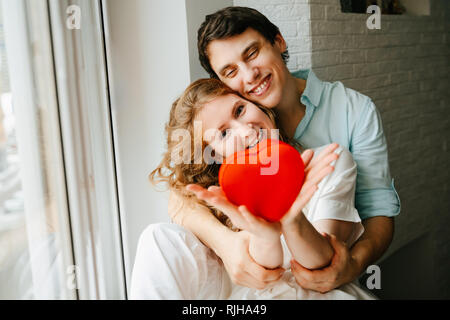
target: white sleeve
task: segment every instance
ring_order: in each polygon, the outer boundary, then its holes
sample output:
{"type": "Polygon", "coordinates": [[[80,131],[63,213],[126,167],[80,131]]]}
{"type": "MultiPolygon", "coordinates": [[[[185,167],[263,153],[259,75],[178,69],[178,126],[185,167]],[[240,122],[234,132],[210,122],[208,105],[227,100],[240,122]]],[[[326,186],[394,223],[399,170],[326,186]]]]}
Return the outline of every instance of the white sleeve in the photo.
{"type": "Polygon", "coordinates": [[[203,245],[197,237],[187,230],[176,224],[159,223],[150,225],[142,232],[139,240],[132,274],[130,294],[130,299],[153,299],[157,300],[166,299],[220,299],[229,294],[228,280],[225,269],[220,260],[210,249],[203,245]]]}
{"type": "MultiPolygon", "coordinates": [[[[352,242],[356,241],[362,234],[364,229],[361,223],[361,219],[355,206],[355,195],[357,168],[356,164],[350,152],[345,148],[340,146],[336,151],[340,156],[334,163],[334,171],[322,180],[318,187],[318,189],[304,210],[305,215],[310,222],[325,219],[331,219],[347,221],[356,223],[355,233],[352,238],[352,242]]],[[[319,147],[315,152],[314,157],[318,156],[325,147],[319,147]]]]}

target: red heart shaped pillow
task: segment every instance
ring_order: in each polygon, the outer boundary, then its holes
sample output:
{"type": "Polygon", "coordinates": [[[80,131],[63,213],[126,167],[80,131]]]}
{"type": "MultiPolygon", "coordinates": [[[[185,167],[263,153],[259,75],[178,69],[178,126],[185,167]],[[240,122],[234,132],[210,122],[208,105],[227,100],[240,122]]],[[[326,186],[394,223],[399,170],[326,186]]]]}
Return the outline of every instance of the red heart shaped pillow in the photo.
{"type": "Polygon", "coordinates": [[[280,220],[288,210],[300,192],[304,179],[304,164],[299,152],[291,146],[278,140],[263,140],[255,147],[237,152],[227,158],[221,166],[219,172],[219,183],[228,200],[237,206],[244,205],[254,214],[272,222],[280,220]]]}

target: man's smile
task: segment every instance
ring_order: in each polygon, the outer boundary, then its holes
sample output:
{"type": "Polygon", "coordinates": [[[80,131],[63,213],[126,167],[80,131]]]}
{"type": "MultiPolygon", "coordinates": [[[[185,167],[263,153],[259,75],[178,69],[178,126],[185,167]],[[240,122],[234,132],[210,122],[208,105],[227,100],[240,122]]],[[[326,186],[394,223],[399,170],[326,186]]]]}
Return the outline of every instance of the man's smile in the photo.
{"type": "Polygon", "coordinates": [[[260,83],[251,89],[251,90],[247,93],[251,95],[262,96],[269,88],[271,83],[272,77],[272,76],[270,73],[269,75],[262,79],[260,83]]]}

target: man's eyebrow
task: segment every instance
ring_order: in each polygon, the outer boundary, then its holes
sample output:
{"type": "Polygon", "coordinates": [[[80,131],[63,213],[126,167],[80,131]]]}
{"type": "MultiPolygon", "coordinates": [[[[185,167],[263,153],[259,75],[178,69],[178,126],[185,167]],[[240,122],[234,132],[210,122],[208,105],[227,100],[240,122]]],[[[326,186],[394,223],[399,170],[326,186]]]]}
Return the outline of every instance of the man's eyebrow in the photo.
{"type": "MultiPolygon", "coordinates": [[[[252,42],[242,51],[241,56],[243,56],[247,55],[248,51],[250,51],[254,46],[258,44],[258,40],[256,40],[252,42]]],[[[220,73],[221,74],[223,74],[224,71],[231,66],[231,63],[229,63],[224,66],[224,67],[221,68],[220,73]]]]}
{"type": "Polygon", "coordinates": [[[243,52],[242,55],[243,56],[247,55],[248,52],[260,42],[257,40],[256,40],[254,41],[247,46],[243,52]]]}

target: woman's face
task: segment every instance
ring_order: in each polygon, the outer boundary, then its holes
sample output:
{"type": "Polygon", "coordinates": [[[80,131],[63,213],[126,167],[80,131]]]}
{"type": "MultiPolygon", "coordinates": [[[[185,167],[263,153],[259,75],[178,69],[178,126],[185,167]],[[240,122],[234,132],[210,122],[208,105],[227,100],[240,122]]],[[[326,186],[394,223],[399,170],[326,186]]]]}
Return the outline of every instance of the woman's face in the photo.
{"type": "Polygon", "coordinates": [[[254,104],[234,94],[228,94],[216,98],[203,106],[198,115],[196,120],[202,121],[202,125],[204,141],[211,146],[218,156],[226,157],[234,153],[254,146],[264,139],[270,139],[271,129],[275,129],[275,126],[267,115],[258,107],[254,104]]]}

